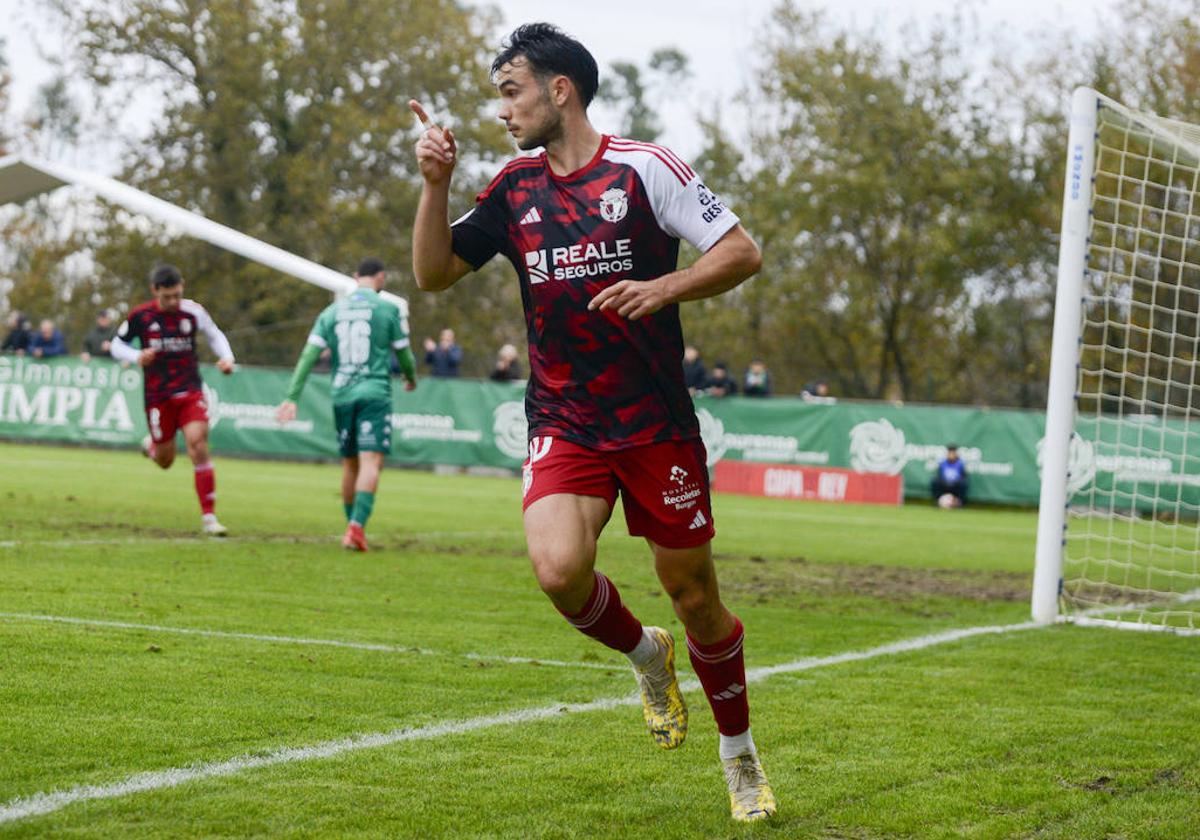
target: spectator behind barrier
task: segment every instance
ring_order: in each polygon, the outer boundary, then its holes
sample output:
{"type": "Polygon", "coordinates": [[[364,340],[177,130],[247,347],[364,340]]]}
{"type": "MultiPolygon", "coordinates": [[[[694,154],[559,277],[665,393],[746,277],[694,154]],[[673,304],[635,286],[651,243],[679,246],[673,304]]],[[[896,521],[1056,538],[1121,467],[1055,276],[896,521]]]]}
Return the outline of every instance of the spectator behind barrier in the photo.
{"type": "Polygon", "coordinates": [[[770,377],[765,363],[760,359],[753,359],[745,374],[743,382],[743,394],[748,397],[769,397],[771,392],[770,377]]]}
{"type": "Polygon", "coordinates": [[[832,396],[827,381],[823,379],[819,379],[814,382],[806,384],[801,393],[802,399],[812,402],[823,403],[832,403],[836,402],[836,398],[832,396]]]}
{"type": "Polygon", "coordinates": [[[511,344],[505,344],[499,349],[494,367],[488,378],[493,381],[502,382],[518,380],[522,378],[521,369],[516,347],[511,344]]]}
{"type": "Polygon", "coordinates": [[[38,333],[34,337],[33,341],[30,346],[30,354],[38,358],[48,358],[65,355],[67,351],[64,336],[51,319],[46,319],[41,322],[38,333]]]}
{"type": "Polygon", "coordinates": [[[24,355],[31,349],[31,345],[35,336],[28,319],[23,312],[15,310],[10,313],[7,323],[9,329],[4,342],[0,347],[0,352],[11,353],[18,355],[24,355]]]}
{"type": "Polygon", "coordinates": [[[461,348],[455,341],[455,335],[452,329],[446,328],[439,333],[439,340],[435,343],[432,338],[426,338],[424,343],[425,355],[425,363],[431,368],[430,372],[433,377],[458,377],[462,354],[461,348]]]}
{"type": "Polygon", "coordinates": [[[714,364],[712,372],[706,384],[705,392],[710,396],[717,397],[735,396],[738,392],[736,380],[729,376],[727,365],[723,362],[718,362],[714,364]]]}
{"type": "Polygon", "coordinates": [[[944,508],[964,507],[967,503],[968,479],[965,464],[959,459],[956,444],[949,444],[946,448],[946,458],[940,462],[931,481],[930,487],[933,499],[938,506],[944,508]]]}
{"type": "Polygon", "coordinates": [[[86,335],[83,344],[83,350],[80,355],[81,361],[88,362],[93,357],[106,357],[110,356],[111,340],[115,334],[116,328],[113,323],[114,319],[112,310],[102,310],[97,316],[95,323],[86,335]]]}
{"type": "Polygon", "coordinates": [[[684,381],[689,393],[693,395],[704,390],[708,380],[708,373],[701,359],[698,349],[693,346],[687,346],[684,351],[683,360],[683,367],[684,381]]]}

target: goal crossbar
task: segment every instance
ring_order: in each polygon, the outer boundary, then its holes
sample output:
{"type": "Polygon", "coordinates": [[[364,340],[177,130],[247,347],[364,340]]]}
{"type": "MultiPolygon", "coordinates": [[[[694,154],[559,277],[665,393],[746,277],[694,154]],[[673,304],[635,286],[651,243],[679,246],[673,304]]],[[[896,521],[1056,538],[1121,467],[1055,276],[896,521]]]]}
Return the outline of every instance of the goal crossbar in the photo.
{"type": "MultiPolygon", "coordinates": [[[[349,276],[233,229],[105,176],[20,155],[0,157],[0,205],[22,201],[67,185],[83,186],[108,201],[157,222],[295,278],[338,294],[347,294],[356,287],[356,282],[349,276]]],[[[409,314],[406,299],[384,290],[380,296],[398,306],[404,318],[409,314]]]]}

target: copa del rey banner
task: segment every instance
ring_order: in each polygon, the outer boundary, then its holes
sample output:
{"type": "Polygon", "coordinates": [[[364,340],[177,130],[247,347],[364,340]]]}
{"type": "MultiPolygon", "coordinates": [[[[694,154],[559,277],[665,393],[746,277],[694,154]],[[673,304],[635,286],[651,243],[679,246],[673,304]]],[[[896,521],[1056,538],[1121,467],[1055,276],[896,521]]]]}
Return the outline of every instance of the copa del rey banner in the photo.
{"type": "MultiPolygon", "coordinates": [[[[810,403],[796,398],[697,398],[696,407],[709,460],[719,479],[722,464],[748,462],[766,465],[760,478],[784,498],[807,498],[856,493],[840,471],[898,478],[908,499],[927,497],[930,478],[948,443],[956,443],[970,476],[972,500],[1031,505],[1037,502],[1040,485],[1038,452],[1045,422],[1042,412],[942,406],[898,406],[880,403],[810,403]]],[[[42,360],[0,355],[0,437],[136,447],[146,433],[140,370],[105,360],[82,361],[72,358],[42,360]]],[[[487,466],[518,470],[526,454],[527,437],[522,384],[423,378],[415,392],[394,389],[392,463],[487,466]]],[[[1115,426],[1104,418],[1080,418],[1070,455],[1072,493],[1150,504],[1178,499],[1200,507],[1200,430],[1181,421],[1147,416],[1136,425],[1115,426]]],[[[291,371],[243,367],[230,377],[204,366],[213,452],[287,458],[337,458],[330,403],[329,376],[314,372],[303,395],[296,420],[282,427],[273,416],[286,391],[291,371]]]]}
{"type": "Polygon", "coordinates": [[[776,498],[819,501],[898,505],[904,502],[903,481],[900,476],[876,473],[864,473],[836,467],[808,467],[725,460],[718,461],[713,470],[713,489],[717,491],[776,498]]]}

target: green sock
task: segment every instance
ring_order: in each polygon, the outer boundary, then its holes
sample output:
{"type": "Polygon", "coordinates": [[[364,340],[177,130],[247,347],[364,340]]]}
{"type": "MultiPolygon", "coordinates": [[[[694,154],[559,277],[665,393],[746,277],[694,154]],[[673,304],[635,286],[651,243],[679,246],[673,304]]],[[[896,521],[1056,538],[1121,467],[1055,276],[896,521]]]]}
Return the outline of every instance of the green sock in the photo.
{"type": "Polygon", "coordinates": [[[344,502],[343,505],[345,513],[346,520],[349,521],[352,519],[354,507],[354,503],[352,502],[348,503],[344,502]]]}
{"type": "Polygon", "coordinates": [[[351,521],[359,524],[364,527],[372,512],[375,494],[371,492],[360,491],[356,492],[351,521]]]}

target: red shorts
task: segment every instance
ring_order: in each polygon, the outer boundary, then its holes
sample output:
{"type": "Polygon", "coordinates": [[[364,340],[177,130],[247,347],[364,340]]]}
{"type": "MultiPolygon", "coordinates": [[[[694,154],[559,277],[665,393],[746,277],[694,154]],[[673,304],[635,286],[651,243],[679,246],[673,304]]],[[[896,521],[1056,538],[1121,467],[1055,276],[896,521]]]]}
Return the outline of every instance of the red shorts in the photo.
{"type": "Polygon", "coordinates": [[[187,424],[195,421],[208,422],[207,407],[203,393],[199,391],[190,391],[170,397],[168,401],[146,408],[147,423],[152,440],[156,443],[174,440],[177,431],[187,424]]]}
{"type": "Polygon", "coordinates": [[[619,490],[630,535],[645,537],[666,548],[692,548],[710,541],[714,535],[705,447],[700,440],[663,442],[617,451],[596,451],[557,437],[533,437],[530,442],[530,453],[523,467],[523,508],[545,496],[562,493],[605,498],[613,507],[619,490]]]}

